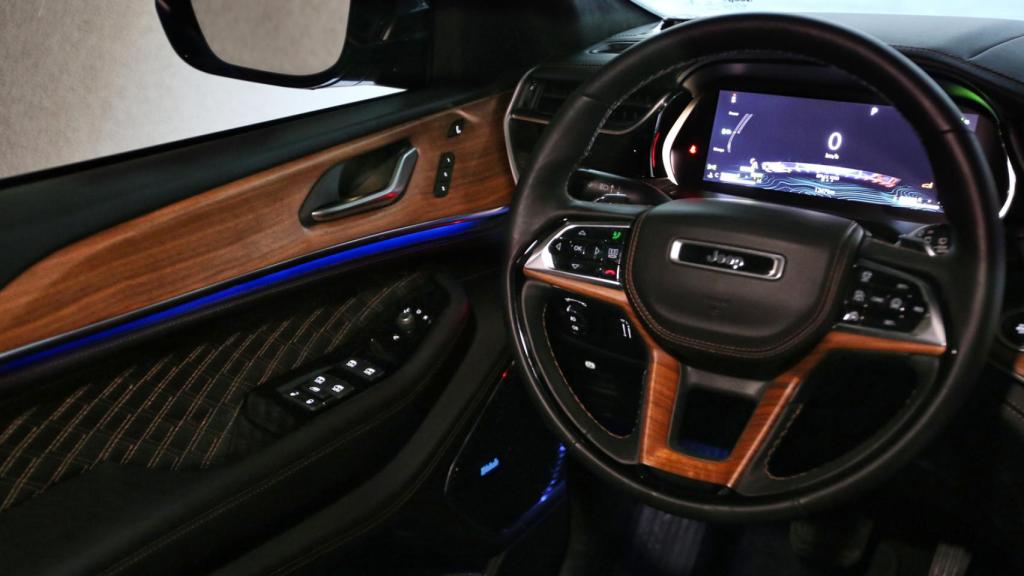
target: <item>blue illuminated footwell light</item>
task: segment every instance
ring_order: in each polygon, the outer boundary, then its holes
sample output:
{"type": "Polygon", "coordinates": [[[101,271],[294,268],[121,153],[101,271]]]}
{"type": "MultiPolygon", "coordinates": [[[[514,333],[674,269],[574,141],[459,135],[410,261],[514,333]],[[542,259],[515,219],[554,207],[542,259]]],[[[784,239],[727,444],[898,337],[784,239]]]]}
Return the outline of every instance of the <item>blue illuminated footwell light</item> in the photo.
{"type": "Polygon", "coordinates": [[[484,224],[485,219],[465,219],[368,243],[329,254],[242,282],[134,319],[29,353],[0,364],[0,374],[5,374],[129,333],[141,330],[226,301],[256,292],[267,287],[308,275],[321,270],[373,256],[464,234],[484,224]]]}
{"type": "Polygon", "coordinates": [[[496,457],[484,464],[480,469],[480,476],[483,477],[490,473],[500,465],[500,460],[496,457]]]}
{"type": "Polygon", "coordinates": [[[552,469],[550,480],[539,499],[538,504],[546,502],[558,487],[562,479],[562,472],[567,451],[565,445],[560,443],[558,449],[558,454],[552,469]]]}
{"type": "Polygon", "coordinates": [[[680,444],[684,451],[692,455],[709,460],[714,460],[719,461],[728,458],[730,450],[704,443],[691,440],[682,440],[680,444]]]}

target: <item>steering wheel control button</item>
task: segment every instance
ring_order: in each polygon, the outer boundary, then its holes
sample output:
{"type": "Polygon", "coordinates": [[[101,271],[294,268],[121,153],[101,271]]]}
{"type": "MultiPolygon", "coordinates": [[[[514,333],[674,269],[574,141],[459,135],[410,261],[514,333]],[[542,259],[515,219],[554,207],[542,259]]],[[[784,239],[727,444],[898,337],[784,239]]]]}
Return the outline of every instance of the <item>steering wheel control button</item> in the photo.
{"type": "Polygon", "coordinates": [[[1018,310],[1005,316],[1002,323],[1002,335],[1005,341],[1017,350],[1024,350],[1024,310],[1018,310]]]}
{"type": "Polygon", "coordinates": [[[845,299],[840,321],[845,324],[864,326],[891,331],[912,332],[918,327],[928,311],[921,289],[913,283],[898,276],[865,266],[856,266],[855,271],[855,283],[845,299]]]}
{"type": "Polygon", "coordinates": [[[570,254],[575,258],[585,259],[590,257],[590,247],[589,243],[581,242],[570,242],[569,246],[570,254]]]}
{"type": "Polygon", "coordinates": [[[563,299],[560,316],[563,330],[568,334],[580,337],[588,335],[590,326],[589,313],[588,304],[580,300],[568,297],[563,299]]]}
{"type": "Polygon", "coordinates": [[[951,249],[953,244],[952,231],[948,224],[930,224],[917,229],[900,237],[898,245],[910,247],[926,253],[932,256],[947,254],[951,249]]]}
{"type": "Polygon", "coordinates": [[[596,267],[594,263],[580,260],[570,260],[566,268],[567,270],[577,274],[593,275],[596,271],[596,267]]]}
{"type": "Polygon", "coordinates": [[[623,246],[618,244],[610,244],[606,249],[606,257],[608,261],[618,263],[620,260],[623,249],[623,246]]]}
{"type": "Polygon", "coordinates": [[[628,238],[629,228],[620,226],[596,226],[577,225],[568,228],[547,244],[546,253],[550,263],[548,268],[587,277],[596,278],[616,284],[619,282],[619,266],[628,238]]]}

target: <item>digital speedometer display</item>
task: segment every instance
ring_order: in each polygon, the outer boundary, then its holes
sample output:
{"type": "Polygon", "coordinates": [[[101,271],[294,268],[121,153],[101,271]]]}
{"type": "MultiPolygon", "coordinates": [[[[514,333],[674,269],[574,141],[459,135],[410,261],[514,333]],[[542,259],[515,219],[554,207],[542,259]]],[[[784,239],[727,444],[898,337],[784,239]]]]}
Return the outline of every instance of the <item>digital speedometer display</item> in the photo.
{"type": "MultiPolygon", "coordinates": [[[[928,157],[916,133],[901,114],[890,106],[736,91],[720,91],[703,176],[705,181],[797,194],[937,212],[941,210],[928,157]]],[[[978,115],[964,114],[963,121],[974,130],[978,115]]]]}

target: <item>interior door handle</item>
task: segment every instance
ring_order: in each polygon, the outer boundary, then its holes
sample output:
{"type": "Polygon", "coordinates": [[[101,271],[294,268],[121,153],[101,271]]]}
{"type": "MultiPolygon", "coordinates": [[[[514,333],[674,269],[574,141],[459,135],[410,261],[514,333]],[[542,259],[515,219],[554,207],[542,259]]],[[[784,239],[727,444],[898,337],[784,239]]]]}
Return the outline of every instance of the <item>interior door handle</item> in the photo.
{"type": "Polygon", "coordinates": [[[344,200],[336,204],[321,207],[309,213],[310,218],[314,221],[319,222],[327,221],[341,217],[379,208],[395,203],[404,195],[412,176],[418,157],[418,150],[414,147],[410,147],[399,156],[390,180],[383,189],[351,200],[344,200]]]}

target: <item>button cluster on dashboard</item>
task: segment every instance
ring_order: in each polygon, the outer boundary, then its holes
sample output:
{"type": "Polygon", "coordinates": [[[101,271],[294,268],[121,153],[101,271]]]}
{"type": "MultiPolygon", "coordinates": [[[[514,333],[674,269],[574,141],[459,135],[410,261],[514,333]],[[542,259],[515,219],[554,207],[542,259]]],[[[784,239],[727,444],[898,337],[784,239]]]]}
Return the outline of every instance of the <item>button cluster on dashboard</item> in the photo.
{"type": "Polygon", "coordinates": [[[854,282],[845,299],[841,319],[841,323],[901,332],[912,332],[917,328],[928,311],[927,304],[919,287],[913,282],[869,266],[859,265],[854,268],[854,282]]]}
{"type": "Polygon", "coordinates": [[[592,226],[576,226],[565,231],[549,244],[548,249],[552,257],[554,268],[558,270],[617,282],[619,278],[619,269],[629,232],[628,227],[592,226]]]}

